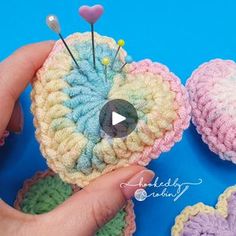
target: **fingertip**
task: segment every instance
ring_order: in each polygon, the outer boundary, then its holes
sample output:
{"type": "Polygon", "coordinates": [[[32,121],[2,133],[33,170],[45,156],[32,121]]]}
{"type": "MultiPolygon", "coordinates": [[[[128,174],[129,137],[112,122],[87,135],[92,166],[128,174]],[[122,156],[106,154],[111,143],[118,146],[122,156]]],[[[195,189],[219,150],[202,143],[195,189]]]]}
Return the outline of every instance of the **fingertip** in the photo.
{"type": "Polygon", "coordinates": [[[48,40],[46,41],[38,42],[33,44],[27,45],[30,47],[41,47],[45,49],[45,50],[49,50],[50,51],[53,47],[54,46],[56,41],[52,40],[48,40]]]}
{"type": "Polygon", "coordinates": [[[129,189],[122,190],[120,186],[123,183],[134,183],[142,177],[144,178],[144,182],[148,183],[154,176],[153,172],[142,166],[135,165],[131,165],[126,167],[120,168],[97,178],[87,186],[68,199],[61,205],[45,216],[44,220],[54,218],[55,225],[51,226],[53,227],[63,222],[65,218],[70,218],[72,223],[63,225],[70,228],[70,230],[75,230],[82,227],[81,235],[91,235],[103,225],[113,218],[117,213],[127,202],[134,194],[135,190],[139,187],[132,187],[129,189]],[[72,227],[73,222],[74,226],[72,227]]]}
{"type": "MultiPolygon", "coordinates": [[[[48,41],[37,43],[22,47],[10,56],[0,63],[0,98],[3,100],[0,104],[0,110],[5,112],[1,117],[0,126],[0,135],[8,124],[10,118],[12,114],[15,103],[28,84],[30,83],[35,76],[37,70],[41,67],[51,51],[55,42],[50,40],[48,41]]],[[[15,132],[20,132],[23,126],[23,116],[18,116],[19,122],[18,127],[15,127],[16,123],[11,121],[9,127],[15,132]]],[[[18,111],[20,110],[20,107],[17,107],[18,111]]],[[[17,113],[20,114],[20,112],[17,113]]]]}
{"type": "Polygon", "coordinates": [[[142,189],[148,186],[148,185],[153,179],[155,175],[155,173],[151,170],[146,169],[139,172],[131,178],[126,182],[122,183],[120,186],[123,194],[127,200],[131,199],[134,195],[137,189],[142,189]]]}
{"type": "MultiPolygon", "coordinates": [[[[35,73],[41,66],[52,49],[56,41],[50,40],[47,41],[39,42],[27,45],[20,48],[13,53],[14,54],[5,60],[8,61],[8,59],[12,60],[13,62],[14,58],[18,59],[28,60],[28,63],[33,62],[31,63],[35,66],[33,67],[35,68],[31,68],[31,72],[35,73]]],[[[25,60],[23,63],[27,63],[25,60]]]]}

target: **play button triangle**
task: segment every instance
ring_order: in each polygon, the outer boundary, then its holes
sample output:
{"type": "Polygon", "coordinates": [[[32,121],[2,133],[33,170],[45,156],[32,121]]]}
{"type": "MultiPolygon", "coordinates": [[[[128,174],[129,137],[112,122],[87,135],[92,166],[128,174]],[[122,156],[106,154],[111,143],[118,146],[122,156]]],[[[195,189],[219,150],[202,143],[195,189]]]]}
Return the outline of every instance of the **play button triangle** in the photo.
{"type": "Polygon", "coordinates": [[[106,103],[102,108],[99,115],[99,123],[101,128],[103,132],[100,134],[104,134],[103,131],[107,135],[113,138],[120,138],[127,137],[135,129],[138,122],[138,117],[137,112],[134,106],[130,103],[124,100],[120,99],[115,99],[106,103]]]}
{"type": "Polygon", "coordinates": [[[121,122],[126,120],[126,117],[123,116],[113,111],[112,114],[112,125],[116,125],[121,122]]]}

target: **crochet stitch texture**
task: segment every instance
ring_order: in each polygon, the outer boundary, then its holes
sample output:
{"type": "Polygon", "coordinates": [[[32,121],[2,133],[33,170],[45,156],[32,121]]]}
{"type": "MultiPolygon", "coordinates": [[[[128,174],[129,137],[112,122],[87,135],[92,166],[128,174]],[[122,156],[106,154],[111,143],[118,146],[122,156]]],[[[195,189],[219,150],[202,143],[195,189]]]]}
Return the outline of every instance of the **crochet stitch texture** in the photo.
{"type": "Polygon", "coordinates": [[[48,212],[52,210],[56,207],[62,203],[68,198],[75,192],[79,189],[75,187],[63,182],[56,174],[51,171],[44,172],[38,172],[32,179],[25,181],[23,188],[19,192],[16,200],[14,205],[16,209],[23,211],[24,213],[35,214],[40,214],[48,212]]]}
{"type": "Polygon", "coordinates": [[[2,136],[1,138],[0,136],[0,147],[4,145],[5,143],[5,139],[9,136],[9,132],[6,130],[5,130],[2,136]]]}
{"type": "Polygon", "coordinates": [[[76,33],[66,39],[80,67],[80,71],[76,68],[61,41],[57,42],[53,50],[44,64],[37,74],[38,79],[33,83],[32,100],[32,111],[34,115],[34,122],[36,129],[36,136],[40,144],[41,150],[49,166],[65,181],[83,187],[95,178],[122,166],[126,166],[132,163],[136,163],[140,165],[147,165],[151,159],[159,156],[161,152],[168,151],[174,144],[181,139],[183,130],[188,127],[190,118],[190,107],[185,89],[181,84],[179,79],[163,65],[146,60],[126,66],[122,73],[118,70],[124,62],[126,52],[121,48],[119,55],[113,68],[108,67],[108,81],[106,81],[102,59],[106,57],[114,58],[117,46],[113,39],[95,34],[97,67],[94,71],[91,52],[91,33],[76,33]],[[104,104],[112,99],[123,99],[133,104],[137,111],[139,120],[136,128],[127,138],[110,138],[100,129],[99,120],[99,113],[104,104]]]}
{"type": "Polygon", "coordinates": [[[187,83],[187,88],[189,92],[192,109],[192,121],[196,126],[198,131],[202,136],[203,141],[208,144],[209,148],[214,152],[219,155],[221,159],[231,161],[236,164],[236,98],[235,94],[236,88],[236,65],[234,61],[217,59],[201,65],[193,74],[187,83]]]}
{"type": "MultiPolygon", "coordinates": [[[[24,182],[23,188],[19,192],[16,200],[14,204],[15,208],[25,213],[32,214],[41,214],[49,212],[65,201],[68,198],[75,192],[80,190],[76,187],[63,182],[56,174],[51,171],[47,171],[45,172],[39,172],[31,179],[24,182]]],[[[133,209],[133,204],[130,200],[126,206],[126,207],[119,211],[115,217],[109,222],[100,229],[96,234],[98,236],[131,236],[134,232],[136,228],[135,225],[135,217],[133,209]]]]}
{"type": "Polygon", "coordinates": [[[22,209],[22,211],[26,213],[37,214],[41,214],[45,212],[45,211],[49,211],[55,208],[55,206],[56,206],[65,201],[68,197],[72,195],[72,190],[71,186],[62,182],[58,176],[54,176],[56,177],[47,177],[43,180],[39,180],[35,185],[30,188],[29,192],[27,192],[23,201],[21,205],[22,209]]]}
{"type": "Polygon", "coordinates": [[[172,229],[172,236],[202,236],[200,235],[209,236],[232,236],[236,235],[236,186],[232,186],[227,189],[219,198],[216,208],[204,205],[203,203],[199,203],[193,206],[185,208],[181,214],[176,218],[175,223],[172,229]]]}

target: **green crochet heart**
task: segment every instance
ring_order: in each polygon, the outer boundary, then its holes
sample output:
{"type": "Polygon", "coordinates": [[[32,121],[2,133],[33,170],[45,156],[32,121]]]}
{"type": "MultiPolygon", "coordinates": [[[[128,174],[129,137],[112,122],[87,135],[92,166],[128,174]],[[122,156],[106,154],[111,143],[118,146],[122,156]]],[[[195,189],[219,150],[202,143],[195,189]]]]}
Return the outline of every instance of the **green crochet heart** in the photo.
{"type": "Polygon", "coordinates": [[[119,236],[123,235],[124,230],[126,226],[126,223],[125,218],[127,213],[123,210],[119,211],[116,216],[109,222],[99,230],[96,234],[98,236],[119,236]]]}
{"type": "Polygon", "coordinates": [[[24,198],[21,204],[21,210],[26,213],[33,214],[42,214],[48,212],[52,210],[65,201],[66,199],[72,195],[73,191],[72,187],[68,184],[64,183],[57,175],[53,176],[49,176],[39,180],[34,185],[30,187],[29,191],[25,194],[24,198]]]}
{"type": "MultiPolygon", "coordinates": [[[[73,194],[73,190],[70,184],[65,183],[60,179],[58,175],[53,176],[48,176],[39,180],[29,188],[28,192],[25,193],[23,200],[20,205],[21,209],[24,213],[33,214],[41,214],[46,213],[52,210],[62,203],[73,194]]],[[[96,234],[98,236],[122,236],[126,226],[125,218],[127,214],[125,210],[121,210],[114,218],[99,230],[96,234]]]]}

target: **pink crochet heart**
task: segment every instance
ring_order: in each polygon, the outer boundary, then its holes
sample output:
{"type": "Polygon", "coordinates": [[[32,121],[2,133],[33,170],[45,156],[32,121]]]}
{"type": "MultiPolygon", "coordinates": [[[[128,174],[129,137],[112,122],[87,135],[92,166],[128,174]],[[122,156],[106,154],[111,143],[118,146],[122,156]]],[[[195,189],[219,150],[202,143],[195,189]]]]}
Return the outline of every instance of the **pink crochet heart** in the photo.
{"type": "Polygon", "coordinates": [[[97,23],[95,22],[100,18],[104,11],[103,7],[100,5],[95,5],[91,7],[89,6],[84,6],[80,7],[79,12],[79,13],[85,20],[91,24],[97,23]]]}
{"type": "Polygon", "coordinates": [[[191,105],[192,105],[192,121],[196,126],[198,131],[202,136],[203,141],[208,144],[209,148],[214,152],[219,155],[221,159],[231,161],[236,165],[236,97],[235,93],[236,85],[236,65],[235,61],[216,59],[202,65],[193,73],[187,83],[187,88],[189,92],[191,105]]]}
{"type": "Polygon", "coordinates": [[[9,136],[9,132],[8,131],[4,131],[3,135],[2,136],[1,138],[0,136],[0,147],[4,145],[5,143],[5,138],[9,136]]]}

